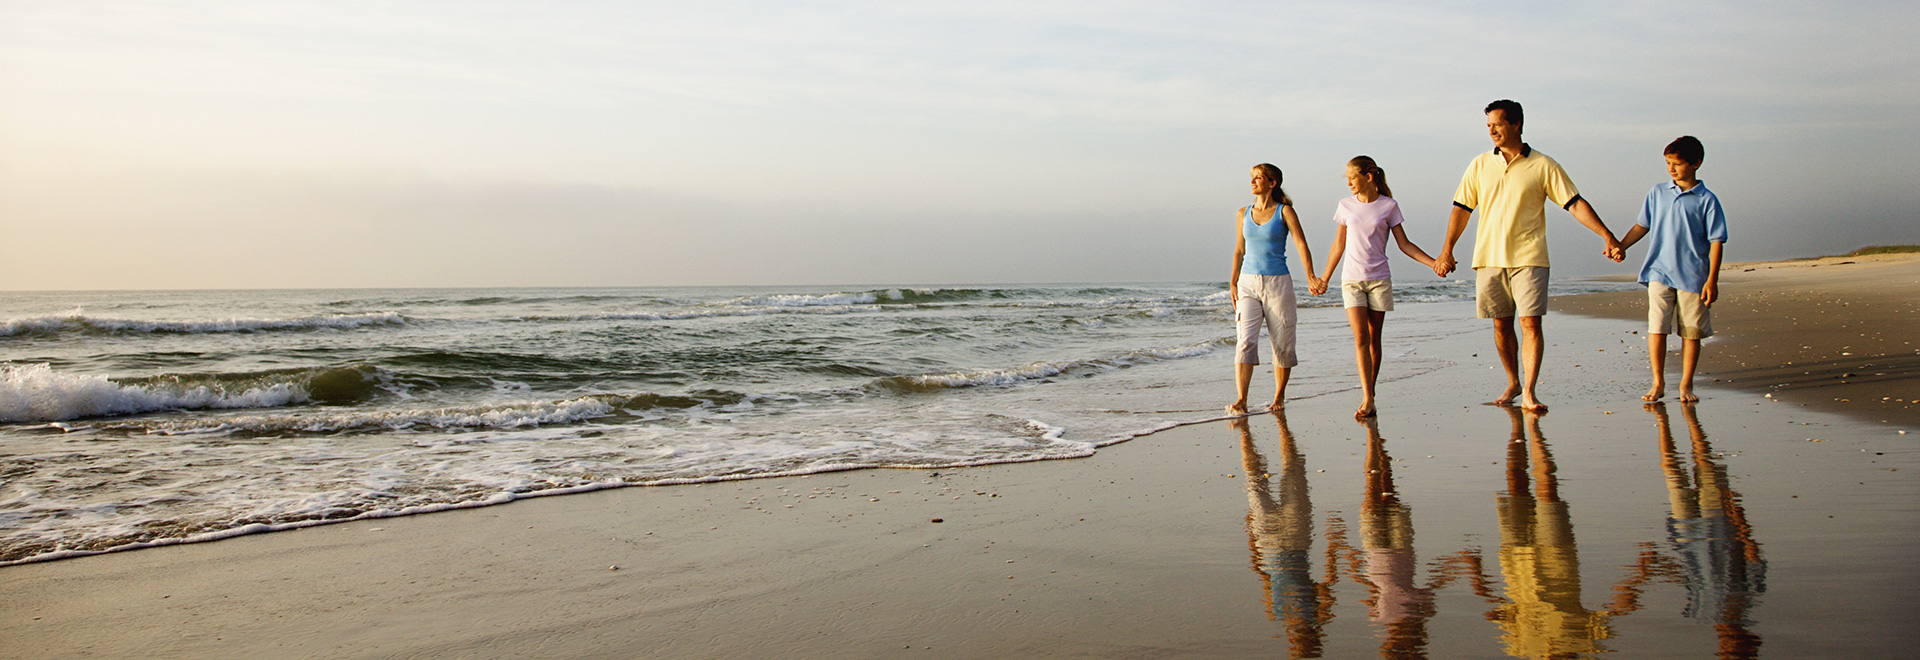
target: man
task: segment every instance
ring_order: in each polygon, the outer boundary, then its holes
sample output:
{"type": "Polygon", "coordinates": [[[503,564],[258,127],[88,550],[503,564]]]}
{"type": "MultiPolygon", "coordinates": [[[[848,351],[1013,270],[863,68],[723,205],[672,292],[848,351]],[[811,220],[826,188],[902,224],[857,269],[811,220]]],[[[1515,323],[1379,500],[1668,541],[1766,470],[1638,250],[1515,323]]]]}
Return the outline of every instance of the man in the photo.
{"type": "Polygon", "coordinates": [[[1501,99],[1486,106],[1487,127],[1495,149],[1476,158],[1466,170],[1455,197],[1446,239],[1436,260],[1436,270],[1445,276],[1457,267],[1452,251],[1476,209],[1480,213],[1472,264],[1476,277],[1477,316],[1494,321],[1496,346],[1510,384],[1493,405],[1510,405],[1517,395],[1524,410],[1539,413],[1548,409],[1538,396],[1536,388],[1544,344],[1541,319],[1546,310],[1549,265],[1545,229],[1544,202],[1549,199],[1572,214],[1575,219],[1605,239],[1604,255],[1616,262],[1624,260],[1624,249],[1557,162],[1520,141],[1525,116],[1519,103],[1501,99]],[[1517,342],[1514,326],[1516,317],[1521,331],[1517,342]]]}

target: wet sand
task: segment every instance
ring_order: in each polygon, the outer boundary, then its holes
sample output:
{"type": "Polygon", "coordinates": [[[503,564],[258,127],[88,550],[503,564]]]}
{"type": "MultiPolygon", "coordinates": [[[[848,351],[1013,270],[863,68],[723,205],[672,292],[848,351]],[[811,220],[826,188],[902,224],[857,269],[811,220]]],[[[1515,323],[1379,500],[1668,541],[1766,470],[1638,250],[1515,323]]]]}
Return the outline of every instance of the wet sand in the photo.
{"type": "MultiPolygon", "coordinates": [[[[1380,420],[1357,424],[1351,391],[1292,402],[1286,414],[1190,425],[1110,447],[1091,458],[941,471],[879,470],[689,486],[617,489],[503,505],[0,568],[0,655],[11,657],[378,658],[990,658],[1047,656],[1116,658],[1371,657],[1501,658],[1610,651],[1621,657],[1903,657],[1920,643],[1920,614],[1908,604],[1920,584],[1920,454],[1914,433],[1739,388],[1748,374],[1715,367],[1700,405],[1644,407],[1644,328],[1611,319],[1558,315],[1550,320],[1545,417],[1479,404],[1502,386],[1486,333],[1477,329],[1421,346],[1453,366],[1382,383],[1380,420]]],[[[1351,369],[1344,346],[1303,367],[1351,369]]],[[[1742,296],[1758,296],[1757,269],[1727,283],[1742,296]]],[[[1723,314],[1725,345],[1756,330],[1723,314]]],[[[1844,388],[1904,381],[1855,379],[1844,388]]],[[[1805,386],[1781,388],[1776,397],[1812,392],[1805,386]]],[[[1786,292],[1749,303],[1786,304],[1786,292]]]]}
{"type": "MultiPolygon", "coordinates": [[[[1704,348],[1697,381],[1780,398],[1796,404],[1842,412],[1870,422],[1920,427],[1920,293],[1920,254],[1895,254],[1769,262],[1727,264],[1722,270],[1722,301],[1713,306],[1716,335],[1704,348]]],[[[1557,297],[1554,310],[1636,321],[1644,334],[1646,303],[1643,291],[1557,297]]],[[[1677,341],[1669,341],[1669,399],[1677,382],[1679,362],[1677,341]]]]}

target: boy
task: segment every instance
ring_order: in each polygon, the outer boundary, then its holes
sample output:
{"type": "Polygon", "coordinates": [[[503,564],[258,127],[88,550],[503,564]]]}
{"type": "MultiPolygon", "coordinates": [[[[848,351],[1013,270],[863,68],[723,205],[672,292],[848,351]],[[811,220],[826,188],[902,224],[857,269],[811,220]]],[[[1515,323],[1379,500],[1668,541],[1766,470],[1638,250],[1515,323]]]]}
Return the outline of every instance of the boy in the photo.
{"type": "Polygon", "coordinates": [[[1651,387],[1642,399],[1651,402],[1663,398],[1667,334],[1678,333],[1683,340],[1680,398],[1684,404],[1699,401],[1692,388],[1702,340],[1712,335],[1709,306],[1718,298],[1717,278],[1727,234],[1726,221],[1718,198],[1695,177],[1704,157],[1704,146],[1693,136],[1683,136],[1668,144],[1664,151],[1671,182],[1658,184],[1648,193],[1635,225],[1621,241],[1628,248],[1645,236],[1651,235],[1650,247],[1638,280],[1648,287],[1649,303],[1648,349],[1653,377],[1651,387]]]}

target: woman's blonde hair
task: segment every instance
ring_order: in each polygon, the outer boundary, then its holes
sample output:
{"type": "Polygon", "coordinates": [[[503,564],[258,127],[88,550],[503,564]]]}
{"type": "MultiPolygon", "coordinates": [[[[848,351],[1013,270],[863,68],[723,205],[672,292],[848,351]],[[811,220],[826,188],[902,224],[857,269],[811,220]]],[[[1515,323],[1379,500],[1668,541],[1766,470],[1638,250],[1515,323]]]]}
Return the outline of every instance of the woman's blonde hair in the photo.
{"type": "Polygon", "coordinates": [[[1283,206],[1291,206],[1293,202],[1280,186],[1283,179],[1283,175],[1280,169],[1268,162],[1253,166],[1274,182],[1275,186],[1270,198],[1283,206]]]}
{"type": "Polygon", "coordinates": [[[1390,188],[1386,180],[1384,170],[1371,157],[1364,155],[1354,157],[1349,161],[1348,165],[1357,169],[1360,174],[1370,177],[1381,197],[1393,197],[1390,188]]]}

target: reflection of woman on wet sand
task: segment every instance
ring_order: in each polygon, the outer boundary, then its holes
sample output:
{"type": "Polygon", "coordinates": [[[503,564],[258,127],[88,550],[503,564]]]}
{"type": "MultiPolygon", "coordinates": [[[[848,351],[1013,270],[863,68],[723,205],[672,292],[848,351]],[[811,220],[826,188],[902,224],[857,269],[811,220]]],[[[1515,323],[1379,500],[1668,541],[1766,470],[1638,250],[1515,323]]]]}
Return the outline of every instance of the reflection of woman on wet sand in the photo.
{"type": "Polygon", "coordinates": [[[1366,575],[1372,595],[1368,602],[1370,620],[1383,626],[1384,637],[1381,649],[1383,657],[1409,657],[1423,654],[1427,639],[1427,622],[1435,613],[1432,590],[1415,586],[1414,579],[1416,560],[1413,548],[1414,533],[1409,507],[1400,501],[1393,482],[1391,461],[1379,432],[1377,419],[1369,417],[1362,422],[1368,433],[1367,453],[1365,458],[1366,492],[1360,512],[1360,535],[1366,558],[1366,575]]]}
{"type": "Polygon", "coordinates": [[[1761,638],[1751,630],[1748,615],[1758,595],[1765,592],[1765,566],[1737,494],[1731,490],[1726,469],[1713,461],[1711,448],[1691,404],[1681,408],[1690,432],[1694,467],[1691,483],[1676,451],[1665,404],[1655,403],[1644,406],[1658,421],[1660,460],[1669,490],[1671,512],[1668,521],[1668,541],[1679,558],[1689,596],[1685,616],[1714,623],[1719,640],[1719,658],[1757,658],[1761,638]]]}
{"type": "Polygon", "coordinates": [[[1281,469],[1277,497],[1271,482],[1266,462],[1257,449],[1247,420],[1240,417],[1229,422],[1238,431],[1249,500],[1247,523],[1254,570],[1260,575],[1268,599],[1268,618],[1280,620],[1286,625],[1292,658],[1320,658],[1323,641],[1322,627],[1331,619],[1334,600],[1332,585],[1337,579],[1334,562],[1329,561],[1327,579],[1317,582],[1312,578],[1310,552],[1315,538],[1303,457],[1295,444],[1283,414],[1275,410],[1274,417],[1279,427],[1281,469]]]}

